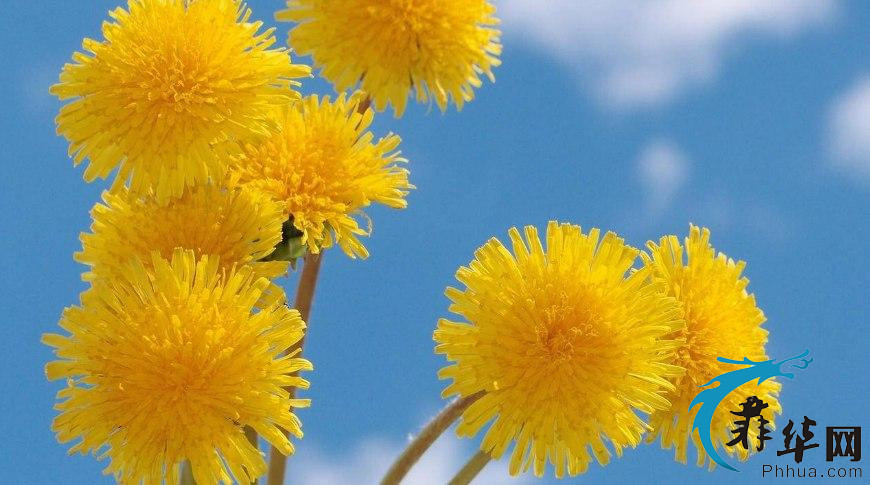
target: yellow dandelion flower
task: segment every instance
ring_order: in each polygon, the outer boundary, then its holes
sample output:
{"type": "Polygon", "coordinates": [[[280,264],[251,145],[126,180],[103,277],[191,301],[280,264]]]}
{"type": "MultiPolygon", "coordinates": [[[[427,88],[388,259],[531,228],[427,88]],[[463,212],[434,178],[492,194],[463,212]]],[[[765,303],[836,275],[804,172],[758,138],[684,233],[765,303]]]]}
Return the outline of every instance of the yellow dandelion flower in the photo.
{"type": "Polygon", "coordinates": [[[482,85],[481,74],[494,81],[492,69],[500,64],[498,57],[501,53],[500,32],[493,27],[499,22],[495,15],[495,7],[485,0],[351,0],[340,2],[325,0],[288,0],[287,9],[276,13],[276,19],[298,23],[289,33],[289,43],[298,53],[311,55],[316,66],[322,66],[322,75],[333,82],[338,91],[352,89],[359,83],[362,89],[371,95],[377,110],[382,111],[391,103],[396,117],[402,116],[411,91],[415,90],[418,103],[433,99],[443,112],[451,100],[459,109],[474,97],[474,89],[482,85]]]}
{"type": "MultiPolygon", "coordinates": [[[[692,424],[697,407],[690,413],[689,405],[702,386],[718,375],[736,369],[733,365],[717,361],[718,357],[737,359],[768,360],[765,351],[767,331],[760,326],[766,319],[756,304],[754,296],[747,292],[748,280],[740,275],[746,264],[742,261],[735,262],[722,253],[716,253],[710,243],[710,230],[692,225],[684,247],[674,235],[662,237],[658,244],[648,242],[649,254],[642,254],[645,265],[654,279],[665,283],[668,295],[677,299],[683,310],[686,325],[672,336],[685,342],[676,355],[675,363],[685,368],[686,372],[674,380],[675,388],[667,397],[672,404],[671,408],[656,411],[649,419],[654,431],[648,438],[651,443],[660,437],[663,448],[674,448],[676,460],[686,463],[690,434],[698,452],[697,466],[714,465],[703,449],[696,432],[692,434],[692,424]]],[[[748,457],[749,451],[738,445],[730,447],[723,445],[732,440],[733,416],[729,411],[741,409],[739,405],[753,394],[770,405],[761,414],[772,423],[775,414],[782,411],[777,396],[782,384],[768,379],[759,386],[753,381],[738,388],[725,398],[714,413],[711,429],[711,440],[717,450],[721,448],[742,460],[748,457]]],[[[758,431],[753,425],[749,430],[750,441],[755,442],[758,431]]]]}
{"type": "Polygon", "coordinates": [[[397,135],[390,134],[374,142],[372,133],[366,131],[373,119],[373,111],[367,108],[360,114],[359,105],[363,99],[359,92],[348,99],[342,94],[332,103],[329,97],[310,96],[295,106],[285,108],[276,114],[280,131],[258,144],[246,144],[230,175],[230,185],[246,185],[267,193],[283,204],[285,213],[302,234],[302,243],[315,253],[336,243],[351,257],[367,257],[368,253],[358,237],[368,235],[372,227],[361,228],[357,218],[369,220],[362,210],[374,202],[397,208],[406,208],[405,197],[413,186],[408,181],[408,171],[399,165],[407,162],[396,149],[401,141],[397,135]]]}
{"type": "Polygon", "coordinates": [[[181,194],[186,186],[219,176],[225,169],[226,155],[238,151],[238,142],[266,134],[275,128],[266,114],[276,106],[298,97],[291,79],[309,74],[308,67],[292,64],[285,49],[269,49],[275,41],[272,29],[260,32],[261,22],[250,22],[250,11],[237,0],[128,0],[128,11],[120,7],[109,13],[113,21],[102,24],[103,41],[84,39],[83,51],[73,54],[73,62],[64,66],[59,82],[50,91],[62,100],[72,100],[62,107],[57,118],[58,132],[70,141],[69,151],[77,166],[87,157],[90,162],[83,175],[87,181],[107,177],[117,166],[116,187],[129,178],[132,190],[141,194],[154,186],[160,200],[181,194]]]}
{"type": "Polygon", "coordinates": [[[301,339],[305,326],[298,313],[279,300],[257,311],[253,311],[269,281],[255,277],[249,267],[223,272],[216,258],[205,257],[197,261],[192,251],[177,250],[168,262],[155,253],[149,265],[137,261],[126,267],[118,280],[98,280],[79,305],[65,309],[60,325],[69,335],[45,334],[42,342],[54,348],[59,359],[45,365],[49,380],[66,379],[66,387],[58,393],[58,414],[52,425],[60,443],[75,442],[70,451],[110,458],[106,471],[122,483],[178,483],[180,465],[188,459],[196,482],[203,485],[220,483],[247,483],[267,470],[262,455],[246,438],[242,427],[249,426],[287,455],[294,449],[285,432],[301,437],[301,424],[291,408],[308,406],[308,400],[290,399],[286,386],[307,388],[308,383],[294,373],[312,368],[308,361],[283,352],[301,339]]]}
{"type": "Polygon", "coordinates": [[[629,272],[639,252],[610,231],[601,238],[598,228],[584,234],[578,226],[549,222],[544,248],[535,227],[525,227],[525,241],[516,227],[509,231],[513,253],[494,238],[478,249],[470,265],[459,269],[456,276],[466,289],[447,288],[446,294],[452,303],[449,309],[466,321],[440,320],[435,332],[436,350],[454,363],[438,372],[441,379],[453,379],[442,396],[484,394],[463,413],[456,433],[470,438],[492,420],[480,447],[497,460],[514,441],[510,462],[511,475],[533,467],[535,475],[543,475],[548,459],[559,477],[585,472],[591,460],[590,451],[602,466],[610,460],[611,448],[619,457],[624,447],[638,445],[647,426],[635,411],[647,413],[670,407],[663,394],[672,387],[666,378],[682,371],[670,364],[676,342],[663,338],[683,325],[675,300],[662,294],[660,286],[648,278],[648,270],[629,272]]]}
{"type": "MultiPolygon", "coordinates": [[[[103,197],[104,203],[95,205],[91,212],[93,220],[90,233],[83,233],[80,237],[84,249],[75,255],[75,260],[90,266],[90,272],[84,275],[84,279],[116,278],[134,258],[150,263],[150,253],[155,251],[165,258],[171,257],[176,248],[193,250],[197,257],[208,256],[216,258],[223,270],[228,270],[234,266],[251,265],[255,275],[272,279],[286,273],[288,263],[283,261],[262,261],[282,239],[282,223],[285,219],[281,206],[265,195],[249,189],[229,190],[211,185],[189,188],[181,197],[172,199],[168,204],[161,204],[153,197],[139,196],[124,189],[116,193],[104,192],[103,197]]],[[[283,293],[277,285],[270,285],[269,295],[283,293]]]]}

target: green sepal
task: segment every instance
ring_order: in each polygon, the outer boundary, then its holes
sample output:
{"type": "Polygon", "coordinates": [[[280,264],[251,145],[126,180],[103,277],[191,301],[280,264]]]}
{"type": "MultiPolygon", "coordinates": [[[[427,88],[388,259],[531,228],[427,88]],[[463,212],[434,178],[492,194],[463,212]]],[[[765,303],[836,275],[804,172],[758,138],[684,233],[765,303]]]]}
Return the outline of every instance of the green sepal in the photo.
{"type": "Polygon", "coordinates": [[[296,270],[296,265],[297,259],[304,257],[307,253],[307,245],[302,243],[302,237],[303,233],[294,226],[292,216],[282,224],[282,241],[276,245],[274,251],[264,258],[263,261],[288,261],[292,269],[296,270]]]}

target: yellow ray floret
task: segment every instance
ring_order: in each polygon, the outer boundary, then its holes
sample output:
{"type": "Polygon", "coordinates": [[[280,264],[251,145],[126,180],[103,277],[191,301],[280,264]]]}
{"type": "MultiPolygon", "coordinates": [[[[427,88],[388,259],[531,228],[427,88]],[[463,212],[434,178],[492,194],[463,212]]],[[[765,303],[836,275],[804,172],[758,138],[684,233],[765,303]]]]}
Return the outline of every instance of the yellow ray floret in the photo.
{"type": "MultiPolygon", "coordinates": [[[[697,466],[715,466],[703,449],[696,432],[692,433],[692,422],[698,409],[689,412],[689,404],[705,384],[718,375],[737,369],[734,365],[717,361],[718,356],[742,361],[745,356],[754,361],[768,360],[765,350],[767,331],[761,327],[766,318],[756,304],[754,296],[747,292],[748,280],[740,275],[746,264],[742,261],[736,262],[721,253],[716,253],[710,243],[710,231],[692,225],[684,247],[675,235],[663,236],[658,243],[648,242],[649,254],[642,254],[645,266],[653,279],[664,284],[668,295],[676,298],[684,311],[685,326],[671,336],[685,341],[677,353],[675,363],[687,369],[685,374],[674,379],[675,388],[667,396],[673,405],[653,414],[649,420],[654,431],[647,439],[652,442],[660,437],[663,448],[674,448],[676,460],[686,463],[690,436],[698,452],[697,466]]],[[[735,417],[730,411],[740,411],[740,405],[750,396],[755,395],[770,406],[761,413],[764,418],[773,424],[774,414],[782,411],[777,397],[782,384],[768,379],[759,386],[753,381],[742,386],[729,394],[716,409],[711,426],[711,438],[714,446],[742,460],[747,459],[750,451],[739,445],[725,446],[732,438],[735,417]]],[[[750,449],[754,451],[758,432],[758,425],[749,427],[750,449]]]]}
{"type": "Polygon", "coordinates": [[[371,227],[361,228],[358,219],[369,220],[362,210],[372,203],[379,203],[395,208],[406,208],[405,197],[413,186],[408,181],[408,171],[400,165],[407,162],[396,150],[400,142],[398,135],[390,134],[375,142],[367,130],[373,119],[373,111],[359,106],[364,98],[358,93],[349,99],[342,95],[333,102],[327,97],[309,96],[297,105],[276,112],[277,133],[258,143],[244,145],[244,153],[236,160],[229,178],[231,186],[244,185],[267,193],[283,205],[285,213],[302,234],[302,242],[315,253],[336,243],[351,257],[367,257],[368,253],[358,237],[370,234],[371,227]]]}
{"type": "Polygon", "coordinates": [[[45,366],[50,380],[66,379],[66,387],[58,393],[60,412],[52,424],[60,442],[76,441],[69,452],[91,453],[111,459],[106,471],[122,483],[177,484],[181,464],[189,459],[196,483],[203,485],[222,483],[247,483],[267,470],[262,455],[246,438],[242,427],[249,426],[287,455],[294,450],[284,432],[301,437],[301,425],[291,408],[307,406],[309,401],[289,398],[287,387],[307,388],[308,382],[294,374],[312,368],[308,361],[283,352],[301,339],[305,326],[298,313],[279,301],[252,313],[269,281],[255,277],[248,267],[226,272],[220,270],[217,258],[205,257],[196,262],[193,252],[177,250],[168,262],[155,253],[147,267],[139,261],[127,266],[118,280],[97,280],[80,305],[65,309],[60,325],[69,335],[45,334],[42,341],[54,348],[59,359],[45,366]]]}
{"type": "MultiPolygon", "coordinates": [[[[150,253],[155,251],[165,258],[170,258],[176,248],[192,250],[198,258],[204,256],[216,257],[222,270],[228,270],[234,266],[251,265],[255,276],[273,279],[286,273],[289,263],[281,261],[260,261],[270,254],[282,238],[282,223],[286,219],[280,205],[257,191],[246,189],[230,190],[211,185],[191,187],[181,196],[161,205],[153,196],[140,196],[122,188],[116,193],[104,192],[103,204],[97,203],[91,211],[93,220],[90,233],[81,233],[82,251],[75,255],[76,260],[91,267],[83,279],[116,278],[132,260],[139,259],[147,266],[150,262],[150,253]]],[[[268,294],[282,293],[278,285],[271,285],[268,294]]]]}
{"type": "Polygon", "coordinates": [[[549,459],[557,476],[583,474],[593,457],[605,465],[613,452],[620,456],[624,447],[638,445],[647,426],[636,412],[650,413],[670,406],[663,394],[672,387],[666,379],[682,372],[670,363],[673,351],[680,343],[665,337],[682,326],[679,308],[648,275],[648,269],[629,273],[638,251],[626,245],[623,240],[610,231],[602,237],[596,228],[584,234],[578,226],[549,222],[544,246],[535,227],[525,227],[525,239],[515,227],[509,231],[513,252],[494,238],[478,250],[469,266],[460,268],[456,276],[466,289],[447,288],[446,294],[452,302],[450,310],[465,321],[440,320],[434,335],[436,350],[454,363],[438,372],[441,379],[453,379],[442,395],[470,396],[484,392],[463,414],[457,431],[460,436],[473,436],[490,421],[481,449],[498,459],[514,441],[509,467],[512,474],[532,468],[541,477],[549,459]]]}
{"type": "Polygon", "coordinates": [[[275,14],[278,20],[296,22],[289,35],[289,43],[299,53],[312,56],[315,65],[322,67],[322,75],[331,81],[340,92],[359,85],[372,96],[375,105],[380,112],[390,103],[396,116],[402,116],[411,90],[416,91],[417,102],[426,102],[431,99],[444,111],[451,100],[460,110],[464,103],[473,99],[474,89],[482,85],[481,74],[494,81],[492,69],[500,64],[501,47],[494,6],[483,0],[350,0],[339,2],[328,0],[288,0],[286,9],[275,14]]]}
{"type": "Polygon", "coordinates": [[[297,97],[292,79],[309,74],[308,67],[292,64],[286,49],[269,49],[274,43],[273,28],[260,32],[261,22],[250,22],[251,11],[235,0],[129,0],[127,11],[120,7],[109,13],[113,21],[102,24],[103,41],[84,39],[83,51],[73,54],[73,62],[64,66],[59,83],[50,88],[52,93],[69,102],[62,107],[57,118],[58,132],[70,141],[69,151],[77,165],[87,157],[90,162],[83,175],[87,181],[107,177],[117,167],[116,186],[130,178],[130,189],[140,194],[154,187],[160,201],[183,192],[184,187],[220,175],[225,169],[226,155],[237,152],[239,142],[265,135],[275,129],[266,112],[297,97]]]}

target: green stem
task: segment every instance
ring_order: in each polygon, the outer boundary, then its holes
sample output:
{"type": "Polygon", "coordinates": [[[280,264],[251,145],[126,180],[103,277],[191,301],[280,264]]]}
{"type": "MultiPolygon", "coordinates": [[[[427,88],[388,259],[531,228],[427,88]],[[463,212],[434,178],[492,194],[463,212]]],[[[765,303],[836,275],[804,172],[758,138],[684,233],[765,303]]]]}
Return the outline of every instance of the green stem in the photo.
{"type": "Polygon", "coordinates": [[[193,475],[191,465],[189,461],[185,461],[182,465],[180,481],[180,485],[195,485],[195,481],[193,475]]]}
{"type": "MultiPolygon", "coordinates": [[[[309,324],[310,313],[317,281],[322,260],[322,253],[318,254],[308,253],[304,259],[302,273],[297,288],[294,307],[300,314],[304,321],[309,324]]],[[[270,457],[267,481],[267,485],[283,485],[286,471],[286,457],[273,445],[270,451],[270,457]]],[[[292,353],[298,350],[301,357],[307,331],[301,338],[288,352],[292,353]]],[[[290,400],[295,397],[296,387],[287,388],[290,400]]]]}
{"type": "Polygon", "coordinates": [[[426,425],[421,431],[408,445],[392,465],[382,480],[380,485],[398,485],[412,467],[439,436],[455,422],[468,407],[484,394],[480,392],[473,395],[455,400],[447,406],[426,425]]]}
{"type": "MultiPolygon", "coordinates": [[[[249,426],[244,426],[244,432],[246,437],[251,444],[259,451],[259,440],[257,432],[253,428],[249,426]]],[[[250,482],[253,485],[257,485],[259,479],[255,478],[250,482]]]]}
{"type": "Polygon", "coordinates": [[[487,465],[491,459],[489,453],[478,450],[468,461],[449,483],[449,485],[468,485],[483,469],[487,465]]]}

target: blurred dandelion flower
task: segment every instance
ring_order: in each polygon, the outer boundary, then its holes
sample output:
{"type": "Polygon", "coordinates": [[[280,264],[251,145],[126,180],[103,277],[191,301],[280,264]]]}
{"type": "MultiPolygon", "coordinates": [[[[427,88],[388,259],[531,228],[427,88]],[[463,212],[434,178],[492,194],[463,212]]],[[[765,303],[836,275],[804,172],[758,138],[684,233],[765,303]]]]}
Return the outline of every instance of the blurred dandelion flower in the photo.
{"type": "Polygon", "coordinates": [[[246,438],[242,428],[248,425],[286,454],[294,450],[284,431],[301,438],[301,424],[291,408],[307,406],[308,400],[290,399],[286,386],[306,388],[309,384],[294,373],[312,368],[308,361],[283,352],[301,339],[305,326],[298,313],[279,301],[252,313],[268,283],[265,278],[256,278],[249,267],[223,272],[216,258],[205,256],[197,262],[192,251],[177,250],[169,262],[155,254],[148,266],[137,261],[125,267],[119,279],[96,281],[92,290],[84,294],[81,305],[65,309],[60,325],[69,335],[45,334],[42,342],[54,348],[59,359],[45,365],[49,380],[66,379],[67,386],[58,393],[60,413],[52,424],[60,442],[76,441],[69,452],[91,453],[111,459],[106,471],[123,483],[177,483],[181,464],[189,459],[195,480],[201,484],[247,482],[267,472],[263,456],[246,438]]]}
{"type": "Polygon", "coordinates": [[[454,363],[438,372],[441,379],[453,379],[442,396],[458,395],[464,397],[483,391],[483,395],[464,411],[456,433],[470,438],[492,420],[481,447],[496,460],[515,441],[509,464],[511,475],[533,467],[535,475],[542,476],[549,458],[557,476],[585,473],[591,458],[589,449],[601,465],[608,463],[612,449],[619,457],[624,447],[638,445],[647,426],[635,411],[649,413],[670,407],[663,394],[673,386],[666,380],[682,371],[670,363],[678,343],[665,337],[682,326],[679,308],[648,275],[649,269],[629,273],[638,252],[610,231],[601,237],[597,228],[584,235],[579,226],[549,222],[544,248],[535,227],[525,227],[525,241],[517,228],[509,230],[513,253],[494,238],[478,250],[469,266],[460,268],[456,276],[466,289],[447,288],[446,294],[452,302],[450,310],[465,321],[440,320],[435,332],[436,350],[454,363]]]}
{"type": "MultiPolygon", "coordinates": [[[[190,187],[181,197],[172,199],[168,204],[161,204],[153,197],[141,197],[122,188],[118,193],[104,192],[103,197],[104,203],[95,205],[91,212],[93,220],[90,233],[81,234],[83,250],[75,255],[76,260],[91,267],[84,277],[87,281],[99,278],[117,278],[132,260],[139,259],[147,266],[151,262],[150,253],[155,251],[165,258],[170,258],[176,248],[192,250],[197,257],[208,256],[215,258],[222,270],[229,270],[234,266],[251,265],[255,276],[273,279],[286,273],[288,263],[281,261],[260,261],[270,254],[282,238],[282,223],[285,219],[280,205],[265,195],[253,190],[229,190],[211,185],[190,187]]],[[[283,291],[276,285],[270,285],[269,296],[283,291]]]]}
{"type": "Polygon", "coordinates": [[[481,74],[494,81],[492,68],[498,66],[501,47],[494,6],[484,0],[353,0],[339,2],[324,0],[288,0],[287,9],[276,13],[277,20],[297,22],[289,35],[289,44],[302,55],[311,54],[315,65],[322,67],[322,75],[333,83],[338,91],[352,89],[359,83],[362,90],[370,94],[377,109],[382,112],[390,103],[397,117],[402,115],[412,89],[420,103],[433,99],[443,112],[451,100],[460,110],[464,103],[473,99],[473,90],[482,84],[481,74]]]}
{"type": "MultiPolygon", "coordinates": [[[[675,235],[663,236],[658,243],[648,242],[649,254],[641,253],[645,266],[654,280],[664,283],[668,295],[676,298],[684,311],[685,326],[671,336],[684,342],[676,355],[675,363],[687,369],[685,374],[674,378],[675,388],[667,396],[672,405],[651,415],[650,423],[654,430],[647,440],[652,442],[660,438],[663,448],[674,448],[676,459],[684,464],[687,460],[687,451],[690,435],[698,452],[697,466],[715,465],[708,457],[692,427],[695,412],[690,412],[689,405],[702,386],[718,375],[736,369],[733,365],[717,361],[718,357],[767,361],[765,350],[767,331],[760,326],[766,319],[756,304],[754,296],[747,292],[748,280],[741,275],[746,263],[736,262],[721,253],[716,253],[710,243],[710,231],[692,225],[684,247],[675,235]]],[[[755,395],[770,406],[761,413],[772,424],[775,413],[782,412],[777,396],[782,384],[768,379],[758,387],[753,380],[727,395],[714,414],[711,429],[711,438],[716,449],[724,448],[729,454],[745,461],[750,452],[740,446],[723,446],[733,438],[730,432],[734,417],[729,411],[738,409],[749,396],[755,395]]],[[[757,426],[750,426],[749,438],[754,443],[758,434],[757,426]]]]}
{"type": "Polygon", "coordinates": [[[160,201],[182,194],[184,187],[218,176],[225,170],[226,155],[237,152],[239,142],[270,133],[275,127],[266,114],[276,106],[298,97],[291,79],[309,75],[309,67],[292,64],[285,49],[269,49],[275,41],[272,29],[260,32],[261,22],[249,22],[251,11],[235,0],[129,0],[127,11],[120,7],[109,13],[113,21],[102,24],[103,41],[84,39],[82,52],[75,52],[72,63],[64,65],[59,81],[50,91],[67,102],[57,116],[58,133],[68,139],[75,164],[90,159],[83,177],[88,181],[107,177],[117,166],[116,187],[129,179],[132,191],[142,193],[153,187],[160,201]]]}
{"type": "Polygon", "coordinates": [[[277,115],[278,132],[261,142],[243,146],[244,153],[234,163],[229,178],[231,186],[242,185],[261,190],[282,204],[286,216],[292,218],[293,225],[302,233],[302,243],[315,253],[336,243],[351,257],[367,257],[368,252],[357,236],[369,235],[371,228],[361,229],[357,218],[367,219],[363,209],[374,202],[397,208],[406,208],[405,197],[413,186],[408,181],[408,171],[399,165],[407,162],[396,149],[401,141],[397,135],[390,134],[373,143],[373,134],[366,131],[373,119],[373,111],[366,108],[361,114],[358,108],[364,97],[359,93],[348,99],[342,94],[334,102],[328,97],[309,96],[296,105],[283,108],[277,115]]]}

